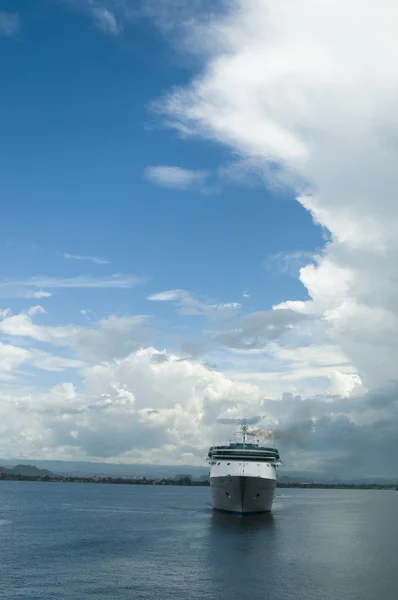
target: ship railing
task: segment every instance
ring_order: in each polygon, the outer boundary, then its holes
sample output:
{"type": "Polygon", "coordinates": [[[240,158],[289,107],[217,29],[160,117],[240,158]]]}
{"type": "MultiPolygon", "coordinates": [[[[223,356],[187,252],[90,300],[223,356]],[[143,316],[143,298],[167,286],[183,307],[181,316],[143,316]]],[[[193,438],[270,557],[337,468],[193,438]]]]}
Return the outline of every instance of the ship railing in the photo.
{"type": "Polygon", "coordinates": [[[236,444],[224,445],[212,446],[209,451],[226,450],[231,450],[231,451],[244,449],[246,451],[250,451],[254,452],[263,451],[269,452],[278,453],[278,449],[277,448],[261,446],[256,444],[245,443],[247,444],[236,444]]]}
{"type": "Polygon", "coordinates": [[[259,462],[277,464],[280,460],[275,457],[256,457],[248,456],[240,455],[242,456],[237,455],[233,456],[224,456],[214,456],[208,457],[208,460],[215,461],[215,462],[219,461],[242,462],[259,462]]]}
{"type": "Polygon", "coordinates": [[[228,454],[230,455],[243,453],[247,455],[262,455],[260,456],[266,455],[279,456],[279,451],[263,450],[257,449],[255,450],[242,448],[239,449],[219,449],[215,450],[213,449],[209,450],[209,454],[228,454]]]}

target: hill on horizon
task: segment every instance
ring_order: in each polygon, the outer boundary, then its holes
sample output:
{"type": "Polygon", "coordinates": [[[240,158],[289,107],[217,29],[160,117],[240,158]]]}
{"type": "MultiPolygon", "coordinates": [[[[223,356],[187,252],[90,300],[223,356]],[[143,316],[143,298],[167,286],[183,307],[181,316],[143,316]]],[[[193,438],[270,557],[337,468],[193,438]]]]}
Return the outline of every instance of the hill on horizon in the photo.
{"type": "Polygon", "coordinates": [[[36,468],[43,469],[48,469],[52,474],[73,476],[77,477],[94,476],[129,477],[162,477],[173,478],[178,475],[182,474],[184,475],[188,474],[197,479],[208,474],[208,468],[188,465],[162,465],[146,464],[112,463],[100,463],[85,461],[36,460],[26,459],[0,459],[0,464],[8,468],[13,468],[25,461],[36,468]]]}
{"type": "Polygon", "coordinates": [[[12,467],[6,467],[0,466],[0,474],[3,473],[11,475],[34,476],[44,477],[45,476],[53,476],[54,474],[50,470],[44,469],[40,469],[32,465],[19,464],[12,467]]]}

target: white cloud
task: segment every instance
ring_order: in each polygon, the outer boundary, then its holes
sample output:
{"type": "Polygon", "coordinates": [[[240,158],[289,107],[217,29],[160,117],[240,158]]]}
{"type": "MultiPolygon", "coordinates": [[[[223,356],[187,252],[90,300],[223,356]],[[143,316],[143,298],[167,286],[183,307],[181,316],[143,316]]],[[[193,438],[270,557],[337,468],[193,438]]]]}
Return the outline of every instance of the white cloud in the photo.
{"type": "Polygon", "coordinates": [[[27,315],[29,315],[31,317],[37,314],[45,314],[46,312],[45,310],[42,306],[38,305],[37,305],[32,307],[27,310],[27,315]]]}
{"type": "Polygon", "coordinates": [[[37,291],[32,291],[27,293],[26,296],[27,298],[31,298],[38,299],[47,298],[52,296],[52,293],[47,291],[39,290],[37,291]]]}
{"type": "Polygon", "coordinates": [[[46,297],[52,293],[40,289],[37,293],[35,288],[60,289],[129,289],[137,285],[145,283],[144,279],[130,275],[113,274],[115,275],[108,277],[99,277],[81,276],[72,278],[34,277],[28,279],[0,281],[0,297],[46,297]],[[24,290],[30,288],[28,292],[24,290]]]}
{"type": "Polygon", "coordinates": [[[184,169],[176,166],[155,166],[146,168],[146,175],[148,179],[160,186],[183,190],[194,187],[200,187],[205,182],[208,177],[208,175],[206,171],[184,169]]]}
{"type": "MultiPolygon", "coordinates": [[[[301,267],[299,275],[311,298],[308,302],[287,299],[272,310],[243,316],[232,325],[211,333],[211,344],[225,347],[224,353],[245,358],[245,368],[229,377],[189,359],[152,349],[136,332],[146,325],[114,317],[87,328],[36,325],[28,315],[4,315],[0,331],[7,335],[64,346],[92,364],[84,369],[85,389],[81,392],[64,380],[49,393],[38,390],[3,392],[0,405],[0,455],[12,455],[17,450],[28,455],[115,457],[137,461],[185,462],[184,447],[194,448],[199,465],[208,446],[227,432],[216,420],[267,414],[276,429],[286,463],[300,470],[303,466],[342,473],[392,474],[396,471],[398,407],[396,387],[392,385],[377,393],[373,389],[397,377],[398,325],[398,240],[396,81],[398,49],[396,38],[398,7],[391,1],[383,0],[378,5],[365,1],[321,3],[310,0],[247,0],[229,4],[229,16],[208,17],[205,28],[190,21],[189,31],[194,47],[204,47],[204,70],[187,89],[173,90],[162,105],[169,121],[186,133],[193,132],[228,145],[245,166],[255,165],[256,173],[295,187],[297,199],[332,236],[319,259],[301,267]],[[323,382],[318,397],[306,398],[318,377],[323,382]],[[302,397],[280,393],[284,386],[304,392],[302,397]],[[262,352],[273,353],[261,369],[262,352]],[[266,399],[271,385],[276,394],[272,401],[266,399]],[[234,380],[240,375],[251,381],[234,380]],[[364,394],[364,384],[373,391],[364,394]]],[[[183,314],[217,314],[218,304],[198,299],[182,289],[152,295],[151,300],[175,302],[183,314]]],[[[21,288],[100,287],[97,280],[50,280],[55,285],[39,285],[22,283],[21,288]]],[[[8,370],[23,359],[23,355],[8,347],[3,355],[8,370]]]]}
{"type": "MultiPolygon", "coordinates": [[[[258,340],[248,349],[246,344],[237,344],[233,338],[234,347],[229,346],[221,347],[214,345],[207,349],[205,360],[215,364],[216,368],[233,380],[244,381],[260,386],[268,398],[279,399],[282,393],[287,392],[307,397],[331,395],[345,396],[349,386],[344,388],[343,383],[353,376],[360,382],[356,370],[339,346],[323,339],[316,341],[316,336],[310,336],[306,341],[301,334],[304,327],[309,324],[305,321],[295,325],[293,329],[284,328],[278,338],[267,337],[258,329],[258,340]],[[300,331],[299,345],[294,336],[300,331]],[[340,381],[341,387],[337,385],[340,381]]],[[[362,392],[366,391],[362,385],[362,392]]]]}
{"type": "Polygon", "coordinates": [[[149,296],[147,299],[151,301],[161,302],[165,302],[174,301],[181,299],[187,292],[178,289],[176,290],[171,290],[158,293],[149,296]]]}
{"type": "Polygon", "coordinates": [[[70,369],[82,369],[87,364],[82,360],[78,360],[70,358],[58,356],[47,352],[35,349],[30,351],[31,356],[29,360],[30,363],[37,368],[45,371],[54,372],[58,372],[70,369]]]}
{"type": "Polygon", "coordinates": [[[100,257],[92,256],[88,256],[76,255],[67,253],[63,253],[63,257],[68,260],[89,261],[94,263],[100,265],[110,264],[110,261],[106,259],[100,257]]]}
{"type": "Polygon", "coordinates": [[[70,369],[80,369],[88,364],[83,361],[54,355],[50,353],[35,349],[29,349],[11,345],[0,342],[0,376],[5,372],[10,373],[22,364],[31,365],[40,370],[52,372],[58,372],[70,369]]]}
{"type": "MultiPolygon", "coordinates": [[[[145,283],[143,279],[133,276],[128,275],[124,276],[116,274],[111,277],[102,278],[88,277],[80,277],[60,279],[47,277],[39,278],[32,278],[27,280],[14,283],[14,285],[19,285],[55,288],[94,288],[117,289],[127,289],[140,284],[145,283]]],[[[13,284],[11,282],[7,284],[1,283],[0,287],[13,284]]]]}
{"type": "Polygon", "coordinates": [[[75,334],[69,339],[69,345],[74,348],[79,358],[87,362],[94,362],[98,360],[108,360],[125,356],[135,349],[146,345],[152,341],[153,331],[148,326],[151,318],[145,315],[127,316],[110,315],[110,316],[95,323],[91,327],[79,328],[75,334]]]}
{"type": "Polygon", "coordinates": [[[15,13],[11,13],[4,11],[0,10],[0,37],[11,37],[15,35],[20,31],[21,25],[21,21],[19,15],[15,13]]]}
{"type": "Polygon", "coordinates": [[[27,338],[37,342],[70,348],[77,354],[78,358],[87,362],[94,362],[98,360],[115,358],[126,355],[138,346],[150,342],[153,333],[147,326],[150,317],[143,315],[122,317],[114,314],[87,327],[80,327],[73,325],[57,326],[39,325],[33,322],[32,318],[37,314],[45,312],[41,307],[34,307],[26,313],[22,313],[5,317],[0,323],[0,333],[11,338],[27,338]]]}
{"type": "Polygon", "coordinates": [[[289,361],[295,364],[297,369],[301,364],[313,366],[328,366],[337,367],[349,363],[347,358],[338,345],[326,344],[324,345],[314,345],[298,347],[279,346],[273,345],[269,348],[269,352],[275,354],[279,359],[289,361]]]}
{"type": "Polygon", "coordinates": [[[65,382],[67,383],[62,383],[58,384],[52,388],[52,392],[57,395],[62,397],[68,400],[73,400],[77,397],[75,386],[71,383],[69,383],[65,382]]]}
{"type": "Polygon", "coordinates": [[[10,372],[16,367],[30,358],[31,354],[29,350],[8,344],[0,343],[0,372],[10,372]]]}
{"type": "Polygon", "coordinates": [[[283,302],[273,306],[273,310],[279,310],[286,309],[302,314],[311,314],[312,310],[311,304],[307,302],[303,301],[288,301],[283,302]]]}
{"type": "Polygon", "coordinates": [[[62,380],[49,391],[19,388],[0,392],[0,455],[13,457],[18,447],[20,455],[38,458],[86,458],[121,459],[127,462],[159,462],[163,464],[204,464],[203,458],[210,444],[231,437],[236,426],[233,422],[245,416],[254,420],[259,428],[274,429],[274,443],[282,447],[284,460],[290,471],[323,470],[332,459],[341,476],[393,476],[396,463],[398,408],[393,389],[372,396],[333,398],[327,396],[310,399],[285,393],[276,400],[267,400],[260,386],[233,380],[194,361],[181,361],[179,356],[147,348],[133,352],[122,359],[93,365],[84,369],[84,388],[80,390],[70,382],[62,380]],[[379,409],[374,426],[374,406],[390,406],[393,401],[394,414],[379,409]],[[380,446],[381,454],[374,453],[375,445],[380,446]]]}
{"type": "MultiPolygon", "coordinates": [[[[104,29],[105,33],[115,33],[115,20],[119,31],[125,26],[131,24],[135,25],[144,19],[148,19],[159,29],[161,33],[169,36],[170,41],[185,52],[192,52],[196,42],[193,38],[190,45],[181,40],[180,31],[185,25],[195,19],[200,18],[204,24],[209,18],[209,9],[207,0],[97,0],[59,0],[80,12],[87,13],[99,27],[104,29]]],[[[219,2],[212,7],[210,15],[214,15],[222,9],[223,2],[219,2]]]]}
{"type": "Polygon", "coordinates": [[[301,315],[297,312],[288,309],[284,310],[269,310],[246,314],[230,327],[221,329],[212,336],[212,342],[228,348],[247,351],[263,348],[267,346],[273,341],[278,339],[287,334],[291,333],[295,325],[305,319],[305,315],[301,315]]]}
{"type": "Polygon", "coordinates": [[[330,384],[329,393],[344,398],[352,396],[362,396],[366,391],[359,376],[354,373],[345,373],[335,370],[330,375],[330,384]]]}
{"type": "Polygon", "coordinates": [[[97,7],[92,7],[92,13],[96,26],[101,29],[106,33],[116,35],[121,32],[121,28],[117,20],[115,15],[109,10],[105,8],[97,7]]]}
{"type": "Polygon", "coordinates": [[[85,393],[78,393],[71,383],[61,382],[48,393],[18,390],[18,411],[14,396],[3,393],[0,405],[0,452],[2,456],[12,455],[17,439],[20,444],[20,452],[26,455],[46,452],[47,447],[56,455],[65,451],[75,456],[106,457],[122,456],[126,459],[148,462],[152,460],[175,463],[184,462],[181,448],[189,445],[194,452],[192,461],[202,464],[203,454],[217,428],[216,416],[230,407],[245,407],[252,403],[261,402],[258,389],[248,384],[230,381],[221,374],[190,361],[180,361],[178,356],[166,355],[167,361],[154,360],[160,353],[152,347],[135,352],[120,360],[95,365],[85,369],[85,393]],[[16,411],[21,415],[18,421],[19,429],[15,425],[16,411]]]}
{"type": "Polygon", "coordinates": [[[71,326],[41,326],[34,323],[29,315],[24,312],[19,314],[10,316],[4,319],[0,323],[0,333],[7,336],[24,338],[24,337],[33,339],[37,341],[58,345],[69,345],[70,339],[78,334],[78,328],[71,326]]]}
{"type": "Polygon", "coordinates": [[[177,303],[180,314],[187,315],[201,315],[213,319],[228,319],[237,315],[242,307],[240,303],[233,302],[231,303],[213,303],[209,301],[200,300],[196,298],[188,291],[180,289],[174,289],[150,295],[147,299],[151,301],[162,302],[173,302],[177,303]]]}
{"type": "MultiPolygon", "coordinates": [[[[329,230],[331,239],[317,263],[302,267],[299,276],[311,296],[308,312],[318,316],[369,387],[397,378],[397,366],[393,358],[398,350],[398,266],[397,144],[398,127],[396,122],[398,51],[396,28],[398,21],[398,5],[391,0],[383,0],[376,8],[373,2],[355,0],[349,3],[339,0],[325,5],[311,0],[283,0],[279,2],[250,0],[232,4],[228,15],[214,18],[206,27],[192,25],[193,35],[203,43],[204,69],[187,88],[174,89],[163,100],[163,112],[174,127],[225,143],[244,160],[263,166],[265,174],[269,173],[268,165],[276,165],[279,179],[295,187],[298,201],[311,213],[315,221],[329,230]]],[[[302,305],[295,305],[303,313],[308,311],[302,305]]]]}

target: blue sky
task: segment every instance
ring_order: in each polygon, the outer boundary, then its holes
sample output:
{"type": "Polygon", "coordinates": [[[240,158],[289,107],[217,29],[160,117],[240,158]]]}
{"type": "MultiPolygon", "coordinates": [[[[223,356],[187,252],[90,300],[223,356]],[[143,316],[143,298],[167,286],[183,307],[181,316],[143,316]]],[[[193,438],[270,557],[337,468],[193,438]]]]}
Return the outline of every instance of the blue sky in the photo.
{"type": "Polygon", "coordinates": [[[282,441],[292,470],[340,469],[354,449],[341,432],[351,431],[361,452],[371,423],[390,440],[384,424],[395,422],[394,401],[382,414],[375,411],[379,390],[397,379],[394,355],[398,325],[396,289],[396,153],[390,138],[396,134],[394,85],[398,52],[387,18],[391,5],[378,15],[380,36],[371,54],[366,50],[370,23],[375,19],[370,2],[359,13],[338,0],[324,12],[310,0],[281,0],[279,11],[271,0],[209,4],[206,0],[38,0],[31,2],[5,0],[0,6],[0,266],[0,456],[201,464],[205,447],[228,433],[224,420],[256,417],[282,441]],[[309,438],[297,448],[304,430],[309,438]]]}
{"type": "MultiPolygon", "coordinates": [[[[116,273],[133,274],[148,280],[144,287],[118,292],[68,291],[51,298],[51,313],[71,320],[81,308],[90,308],[102,317],[110,312],[148,312],[145,295],[166,289],[183,288],[222,302],[242,302],[242,291],[250,291],[250,310],[266,309],[288,297],[306,298],[306,291],[296,279],[267,264],[268,257],[281,252],[313,251],[322,244],[321,230],[313,225],[310,215],[285,191],[269,190],[259,183],[252,188],[229,181],[217,182],[217,169],[232,162],[235,154],[221,145],[198,139],[183,139],[163,124],[162,119],[151,111],[151,103],[172,86],[189,80],[195,72],[195,64],[184,64],[170,45],[159,34],[152,21],[142,20],[127,27],[122,36],[105,35],[87,16],[56,3],[38,1],[33,5],[20,4],[21,29],[17,36],[1,39],[1,69],[5,83],[0,101],[1,127],[1,194],[4,200],[1,224],[1,254],[4,278],[26,278],[39,274],[53,277],[102,276],[116,273]],[[145,177],[146,168],[158,165],[175,165],[182,168],[208,171],[212,182],[208,194],[196,188],[180,190],[157,186],[145,177]],[[64,252],[76,255],[105,257],[111,264],[103,265],[62,259],[64,252]]],[[[167,316],[159,305],[161,316],[167,316]]]]}

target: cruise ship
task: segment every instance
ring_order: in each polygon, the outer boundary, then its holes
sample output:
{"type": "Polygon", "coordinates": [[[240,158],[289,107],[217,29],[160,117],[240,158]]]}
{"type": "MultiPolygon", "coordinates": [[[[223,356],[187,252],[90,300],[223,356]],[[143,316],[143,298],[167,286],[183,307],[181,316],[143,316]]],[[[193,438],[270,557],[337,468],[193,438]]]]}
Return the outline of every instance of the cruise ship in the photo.
{"type": "Polygon", "coordinates": [[[232,442],[227,445],[213,446],[209,449],[207,460],[210,464],[210,483],[212,495],[213,509],[241,514],[239,515],[267,512],[271,511],[275,492],[277,475],[276,470],[280,463],[280,457],[277,449],[260,445],[258,440],[247,441],[256,434],[250,433],[247,422],[245,420],[240,429],[241,441],[232,442]]]}

